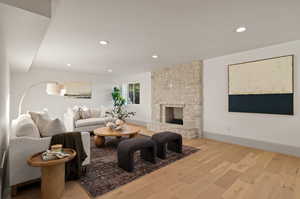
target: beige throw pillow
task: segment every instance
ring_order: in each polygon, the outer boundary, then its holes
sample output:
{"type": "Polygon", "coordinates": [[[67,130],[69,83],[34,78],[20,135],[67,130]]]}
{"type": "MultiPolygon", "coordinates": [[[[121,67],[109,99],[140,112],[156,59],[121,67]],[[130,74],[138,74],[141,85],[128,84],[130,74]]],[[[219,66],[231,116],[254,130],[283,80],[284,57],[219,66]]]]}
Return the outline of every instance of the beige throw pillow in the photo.
{"type": "Polygon", "coordinates": [[[64,125],[59,119],[56,119],[48,121],[48,123],[44,126],[43,127],[42,131],[40,133],[42,137],[51,137],[57,134],[60,134],[66,132],[66,130],[64,125]]]}
{"type": "Polygon", "coordinates": [[[64,133],[66,130],[64,125],[59,119],[55,119],[53,120],[49,118],[48,112],[44,111],[39,113],[37,112],[30,112],[28,113],[32,116],[31,117],[37,126],[41,137],[50,137],[57,134],[64,133]]]}
{"type": "Polygon", "coordinates": [[[42,136],[43,132],[42,132],[45,125],[47,125],[48,121],[50,121],[50,118],[47,111],[45,109],[44,111],[38,112],[28,112],[28,114],[29,114],[36,125],[38,129],[41,136],[42,136]]]}
{"type": "Polygon", "coordinates": [[[48,112],[45,110],[41,112],[28,112],[28,113],[31,117],[31,118],[37,126],[39,130],[40,132],[42,127],[42,126],[46,124],[43,123],[43,121],[51,120],[50,119],[48,112]],[[41,122],[38,121],[41,120],[41,122]]]}

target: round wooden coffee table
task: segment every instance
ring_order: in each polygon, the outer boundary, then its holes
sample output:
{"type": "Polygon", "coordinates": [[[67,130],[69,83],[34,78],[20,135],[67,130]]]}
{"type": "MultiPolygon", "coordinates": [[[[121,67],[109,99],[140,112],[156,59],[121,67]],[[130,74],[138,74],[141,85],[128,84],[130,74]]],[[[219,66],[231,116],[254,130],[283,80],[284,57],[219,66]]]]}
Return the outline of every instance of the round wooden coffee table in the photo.
{"type": "Polygon", "coordinates": [[[41,189],[42,199],[60,199],[62,196],[64,191],[65,181],[65,163],[73,159],[76,155],[76,151],[72,149],[70,149],[64,148],[63,151],[69,154],[70,154],[70,156],[60,159],[50,160],[46,161],[42,159],[42,152],[32,155],[27,161],[30,166],[37,167],[41,167],[42,174],[42,178],[41,189]]]}
{"type": "Polygon", "coordinates": [[[105,137],[108,136],[115,136],[116,138],[120,138],[124,136],[129,136],[129,138],[133,138],[133,137],[137,136],[140,131],[140,128],[133,126],[125,124],[124,124],[122,129],[120,130],[113,130],[107,127],[104,127],[96,129],[94,131],[95,136],[94,137],[95,145],[98,147],[103,147],[105,144],[105,137]]]}

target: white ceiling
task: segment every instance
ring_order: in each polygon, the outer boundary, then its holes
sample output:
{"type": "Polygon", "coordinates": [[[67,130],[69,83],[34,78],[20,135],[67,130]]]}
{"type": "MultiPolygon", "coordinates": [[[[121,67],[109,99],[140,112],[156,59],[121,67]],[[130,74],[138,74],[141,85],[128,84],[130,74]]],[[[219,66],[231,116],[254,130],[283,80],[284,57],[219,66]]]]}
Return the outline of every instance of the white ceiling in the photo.
{"type": "Polygon", "coordinates": [[[24,1],[20,0],[0,0],[0,2],[6,4],[19,8],[41,15],[48,17],[52,16],[51,15],[51,0],[28,0],[24,1]]]}
{"type": "Polygon", "coordinates": [[[0,3],[0,24],[2,31],[0,35],[4,41],[9,63],[12,71],[16,71],[25,72],[31,67],[33,60],[40,46],[42,40],[47,29],[48,24],[50,19],[44,16],[18,8],[8,5],[0,3]]]}
{"type": "Polygon", "coordinates": [[[299,24],[300,14],[300,0],[294,0],[194,0],[163,0],[159,1],[137,0],[116,1],[112,0],[91,0],[87,1],[77,0],[62,0],[57,6],[56,12],[52,19],[47,33],[34,62],[33,68],[49,68],[61,70],[68,70],[92,73],[106,74],[107,67],[113,69],[113,73],[123,74],[135,72],[150,71],[158,67],[187,62],[194,60],[204,59],[256,48],[278,43],[300,39],[300,28],[299,24]],[[240,26],[247,26],[247,32],[236,34],[235,29],[240,26]],[[111,43],[106,48],[98,44],[99,40],[107,40],[111,43]],[[151,54],[159,54],[159,59],[152,59],[151,54]],[[67,67],[67,63],[71,63],[72,67],[67,67]]]}

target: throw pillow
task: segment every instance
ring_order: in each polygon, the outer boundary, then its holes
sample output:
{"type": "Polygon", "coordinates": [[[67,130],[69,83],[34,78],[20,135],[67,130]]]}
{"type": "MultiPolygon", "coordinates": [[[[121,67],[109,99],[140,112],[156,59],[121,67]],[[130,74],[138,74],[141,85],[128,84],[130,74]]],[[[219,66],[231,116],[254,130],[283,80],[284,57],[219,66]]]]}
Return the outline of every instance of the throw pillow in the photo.
{"type": "Polygon", "coordinates": [[[87,108],[87,107],[84,107],[80,108],[80,118],[82,119],[86,119],[91,118],[91,114],[90,109],[87,108]]]}
{"type": "Polygon", "coordinates": [[[40,138],[39,130],[29,115],[21,115],[16,119],[12,121],[12,132],[13,136],[20,137],[25,137],[23,136],[30,137],[40,138]]]}
{"type": "Polygon", "coordinates": [[[41,136],[44,137],[51,137],[57,134],[65,133],[66,129],[63,123],[58,119],[55,119],[53,120],[48,121],[48,122],[43,128],[41,132],[41,136]]]}
{"type": "Polygon", "coordinates": [[[101,116],[101,109],[98,109],[94,108],[96,109],[91,109],[90,111],[92,119],[93,118],[100,118],[101,116]]]}
{"type": "Polygon", "coordinates": [[[36,124],[39,131],[40,136],[43,137],[47,137],[52,136],[56,134],[64,133],[66,130],[64,124],[58,119],[53,119],[55,120],[50,119],[50,118],[47,111],[42,111],[44,112],[29,112],[29,113],[35,124],[36,124]]]}
{"type": "Polygon", "coordinates": [[[77,106],[74,106],[72,110],[73,114],[73,117],[75,121],[79,120],[80,118],[80,110],[81,108],[77,106]]]}
{"type": "Polygon", "coordinates": [[[36,125],[41,135],[45,132],[42,132],[45,127],[50,120],[51,120],[49,116],[47,111],[43,110],[45,111],[39,112],[28,112],[32,119],[36,125]]]}

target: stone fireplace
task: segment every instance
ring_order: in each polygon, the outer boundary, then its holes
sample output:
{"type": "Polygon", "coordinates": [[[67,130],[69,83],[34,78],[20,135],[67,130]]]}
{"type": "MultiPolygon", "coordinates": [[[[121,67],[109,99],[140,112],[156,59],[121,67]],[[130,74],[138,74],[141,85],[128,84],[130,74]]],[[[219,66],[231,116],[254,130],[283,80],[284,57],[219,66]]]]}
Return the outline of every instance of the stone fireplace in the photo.
{"type": "Polygon", "coordinates": [[[152,130],[156,132],[163,131],[171,131],[179,133],[186,138],[194,138],[202,136],[202,61],[196,61],[189,64],[184,64],[175,66],[170,68],[166,68],[152,72],[152,121],[147,125],[148,129],[152,130]]]}

